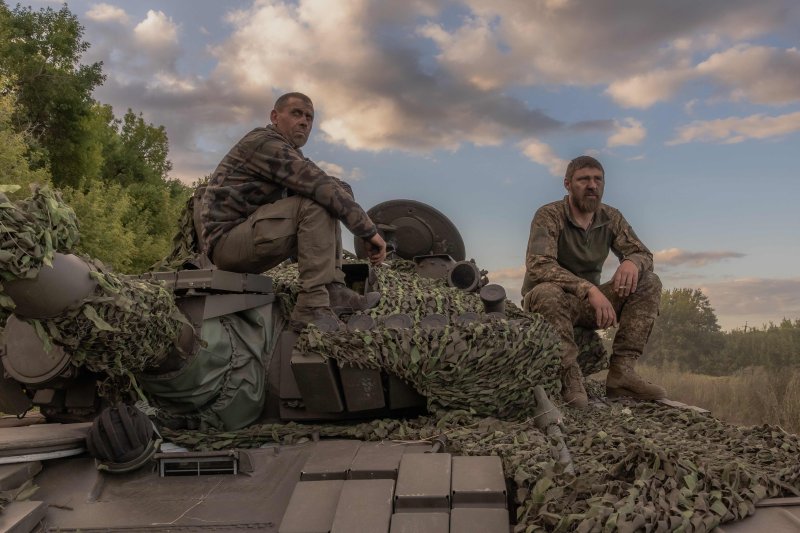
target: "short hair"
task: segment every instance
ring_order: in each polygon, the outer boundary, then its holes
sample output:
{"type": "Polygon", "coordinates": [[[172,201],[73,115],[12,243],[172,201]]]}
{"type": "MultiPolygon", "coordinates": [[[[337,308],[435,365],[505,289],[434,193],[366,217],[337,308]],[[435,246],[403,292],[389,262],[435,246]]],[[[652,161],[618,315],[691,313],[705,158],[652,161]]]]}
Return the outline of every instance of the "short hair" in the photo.
{"type": "Polygon", "coordinates": [[[280,96],[275,102],[274,107],[275,110],[280,110],[287,105],[289,100],[293,98],[299,99],[312,106],[314,105],[310,98],[306,95],[302,93],[298,92],[290,92],[280,96]]]}
{"type": "Polygon", "coordinates": [[[565,178],[570,181],[576,171],[585,168],[594,168],[598,169],[604,173],[604,169],[600,162],[593,157],[586,155],[581,155],[570,161],[566,169],[565,178]]]}

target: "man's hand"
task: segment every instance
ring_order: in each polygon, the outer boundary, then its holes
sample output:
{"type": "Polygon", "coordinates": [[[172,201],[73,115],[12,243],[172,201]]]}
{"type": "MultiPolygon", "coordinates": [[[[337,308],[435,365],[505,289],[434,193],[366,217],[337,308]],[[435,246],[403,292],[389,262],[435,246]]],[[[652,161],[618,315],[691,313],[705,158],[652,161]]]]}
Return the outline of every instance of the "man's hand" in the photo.
{"type": "Polygon", "coordinates": [[[588,293],[588,300],[593,309],[595,310],[598,329],[605,329],[617,323],[616,312],[607,297],[596,287],[592,287],[588,293]]]}
{"type": "Polygon", "coordinates": [[[625,260],[620,265],[616,271],[612,279],[614,292],[621,297],[626,297],[635,292],[638,284],[639,270],[635,263],[629,260],[625,260]]]}
{"type": "Polygon", "coordinates": [[[386,243],[379,233],[377,233],[365,241],[368,257],[371,263],[375,265],[382,263],[386,257],[386,243]]]}

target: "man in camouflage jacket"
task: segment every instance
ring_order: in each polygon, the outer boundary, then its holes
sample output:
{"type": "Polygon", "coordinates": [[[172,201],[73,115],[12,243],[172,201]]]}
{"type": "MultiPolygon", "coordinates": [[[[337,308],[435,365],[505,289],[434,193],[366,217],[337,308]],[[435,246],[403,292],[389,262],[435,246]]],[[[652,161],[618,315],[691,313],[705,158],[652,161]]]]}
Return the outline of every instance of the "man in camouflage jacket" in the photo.
{"type": "Polygon", "coordinates": [[[270,125],[254,129],[243,137],[225,156],[212,175],[202,197],[200,212],[202,245],[209,258],[219,269],[248,273],[262,273],[292,256],[297,259],[301,289],[291,318],[296,328],[323,317],[335,317],[331,305],[363,309],[377,304],[378,293],[360,296],[344,287],[344,275],[341,269],[341,249],[340,220],[356,236],[364,239],[371,263],[378,264],[386,258],[386,245],[370,218],[355,201],[349,185],[327,174],[304,156],[300,149],[307,141],[313,125],[314,111],[312,101],[302,93],[289,93],[278,98],[270,115],[270,125]]]}
{"type": "Polygon", "coordinates": [[[526,257],[526,273],[522,290],[525,310],[541,313],[556,329],[561,339],[563,398],[571,406],[582,408],[589,404],[577,358],[578,349],[573,336],[573,326],[602,329],[618,324],[606,384],[608,397],[626,396],[642,399],[660,399],[666,396],[666,390],[642,379],[634,370],[635,363],[643,351],[658,313],[662,286],[658,277],[653,271],[653,257],[618,210],[601,203],[605,178],[601,163],[590,156],[581,156],[569,162],[563,182],[568,194],[563,200],[542,206],[536,213],[532,221],[526,257]],[[620,259],[620,265],[609,282],[600,285],[601,268],[610,250],[620,259]]]}

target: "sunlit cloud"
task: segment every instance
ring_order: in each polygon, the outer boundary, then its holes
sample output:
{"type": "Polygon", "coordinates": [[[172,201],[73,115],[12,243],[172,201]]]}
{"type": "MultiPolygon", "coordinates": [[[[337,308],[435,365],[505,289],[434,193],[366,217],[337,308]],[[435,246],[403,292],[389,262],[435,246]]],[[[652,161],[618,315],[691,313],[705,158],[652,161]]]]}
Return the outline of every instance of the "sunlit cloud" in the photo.
{"type": "Polygon", "coordinates": [[[149,10],[145,19],[136,26],[133,31],[136,43],[141,47],[153,54],[161,54],[165,52],[171,55],[178,42],[178,26],[166,15],[161,11],[149,10]]]}
{"type": "Polygon", "coordinates": [[[606,91],[620,106],[631,108],[648,108],[658,102],[670,100],[684,83],[695,75],[690,69],[681,68],[672,70],[660,70],[637,75],[612,82],[606,91]]]}
{"type": "Polygon", "coordinates": [[[622,121],[615,121],[615,131],[608,139],[607,146],[611,147],[627,145],[640,145],[647,135],[647,131],[642,122],[632,118],[627,118],[622,121]]]}
{"type": "Polygon", "coordinates": [[[364,180],[364,174],[360,168],[356,167],[348,171],[340,165],[325,161],[318,161],[317,164],[320,168],[330,175],[334,176],[348,182],[354,182],[364,180]]]}
{"type": "Polygon", "coordinates": [[[86,16],[91,20],[99,22],[113,22],[121,24],[127,24],[130,19],[125,10],[119,7],[104,3],[94,4],[86,13],[86,16]]]}
{"type": "Polygon", "coordinates": [[[514,267],[490,271],[487,276],[490,282],[502,285],[506,292],[507,298],[517,303],[521,298],[521,290],[526,270],[524,265],[519,267],[514,267]]]}
{"type": "Polygon", "coordinates": [[[552,176],[563,176],[569,162],[558,157],[550,146],[536,139],[529,139],[522,142],[518,145],[524,155],[534,162],[546,167],[552,176]]]}
{"type": "Polygon", "coordinates": [[[698,73],[709,76],[731,100],[741,100],[763,104],[784,104],[800,101],[800,51],[796,48],[784,49],[762,46],[751,46],[743,44],[712,55],[695,68],[698,73]]]}
{"type": "Polygon", "coordinates": [[[659,266],[669,266],[673,267],[682,265],[696,267],[705,266],[709,264],[726,260],[744,257],[746,254],[728,251],[713,251],[693,252],[677,248],[664,249],[653,254],[655,263],[659,266]]]}
{"type": "Polygon", "coordinates": [[[722,119],[699,121],[694,121],[678,129],[674,138],[666,143],[670,146],[692,142],[711,142],[731,144],[751,139],[766,139],[800,131],[800,112],[795,112],[782,115],[771,116],[762,114],[756,114],[745,117],[733,117],[722,119]]]}

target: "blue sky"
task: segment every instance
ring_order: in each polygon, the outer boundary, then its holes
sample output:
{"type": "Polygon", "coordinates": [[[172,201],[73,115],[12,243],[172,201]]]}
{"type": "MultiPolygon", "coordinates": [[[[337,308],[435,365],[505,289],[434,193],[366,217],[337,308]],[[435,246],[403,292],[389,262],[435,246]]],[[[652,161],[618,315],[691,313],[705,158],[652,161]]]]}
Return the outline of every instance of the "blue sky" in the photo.
{"type": "MultiPolygon", "coordinates": [[[[263,125],[275,96],[296,89],[314,99],[318,118],[305,154],[332,173],[350,182],[365,209],[388,199],[409,198],[429,203],[450,217],[462,233],[470,256],[517,299],[530,221],[538,206],[562,197],[565,161],[584,152],[597,156],[606,168],[605,202],[620,209],[656,256],[656,270],[667,287],[702,288],[725,329],[800,317],[800,240],[798,236],[800,185],[796,155],[800,146],[800,4],[789,0],[673,0],[669,2],[630,0],[406,0],[199,1],[195,0],[94,2],[81,0],[66,2],[86,28],[85,38],[92,44],[85,61],[103,60],[107,82],[94,93],[98,100],[113,105],[118,116],[130,107],[168,130],[175,177],[190,182],[211,172],[227,149],[252,126],[263,125]]],[[[61,3],[36,1],[34,8],[61,3]]]]}

